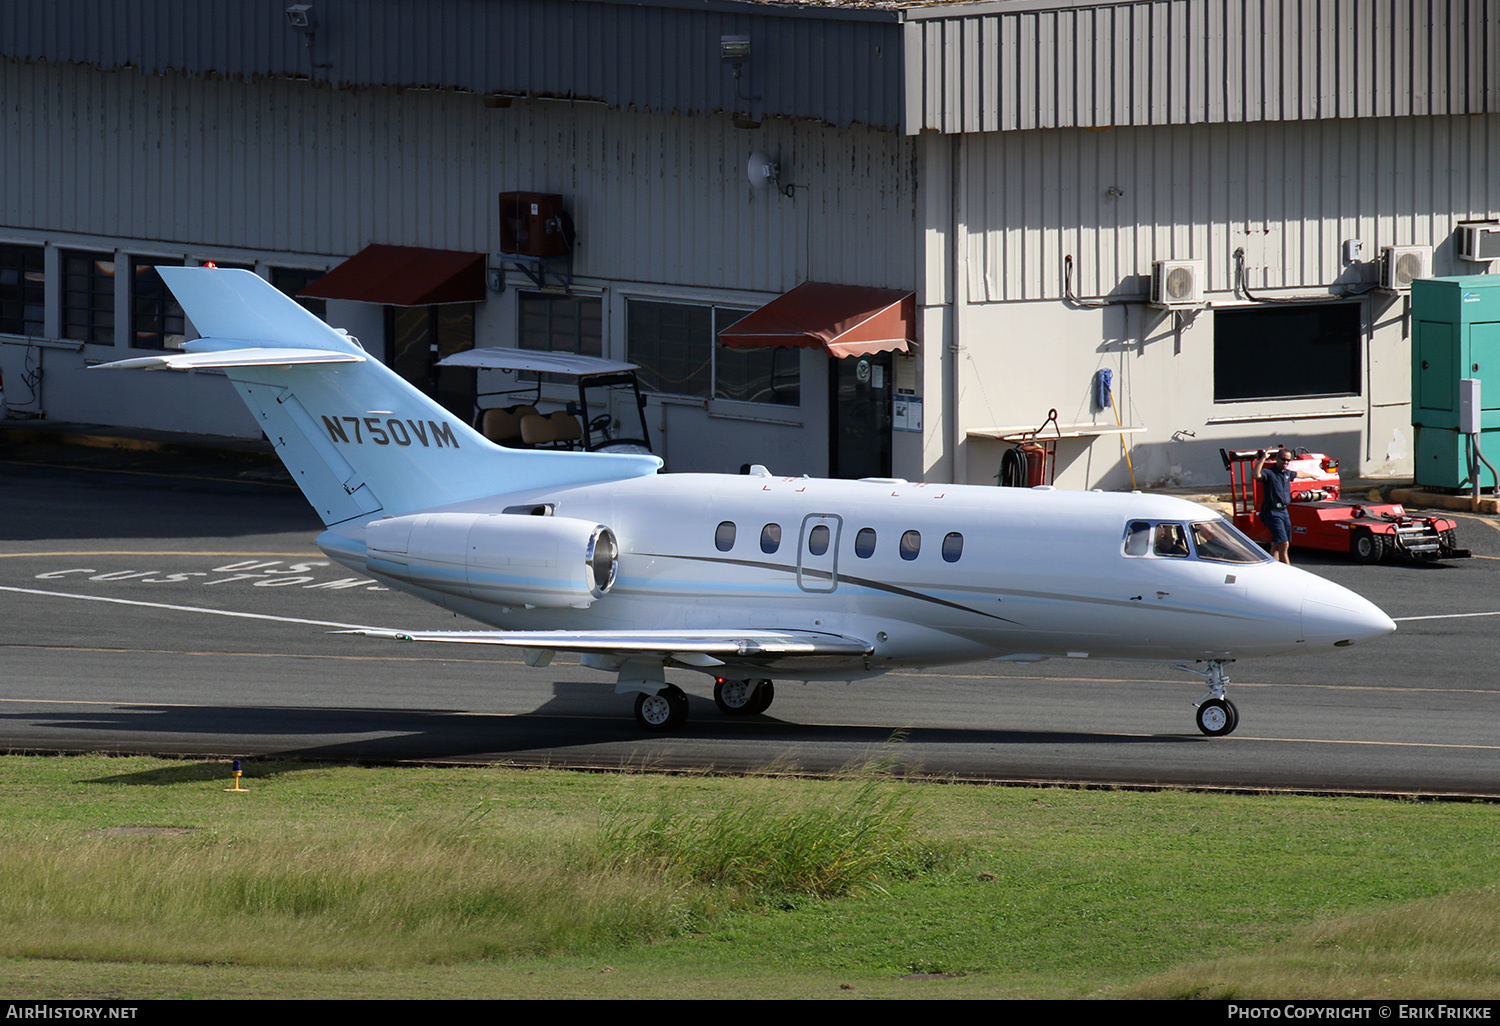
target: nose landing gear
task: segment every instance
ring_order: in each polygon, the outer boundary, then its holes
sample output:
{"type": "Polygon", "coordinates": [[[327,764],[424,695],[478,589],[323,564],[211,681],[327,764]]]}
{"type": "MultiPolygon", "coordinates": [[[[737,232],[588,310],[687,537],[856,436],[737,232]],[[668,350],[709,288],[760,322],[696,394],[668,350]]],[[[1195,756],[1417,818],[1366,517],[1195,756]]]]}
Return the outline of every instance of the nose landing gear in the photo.
{"type": "Polygon", "coordinates": [[[1215,737],[1228,735],[1238,727],[1239,713],[1234,703],[1225,697],[1226,685],[1230,682],[1225,667],[1227,660],[1209,660],[1207,671],[1180,664],[1177,668],[1206,677],[1208,682],[1208,693],[1197,703],[1196,718],[1197,727],[1204,735],[1215,737]]]}

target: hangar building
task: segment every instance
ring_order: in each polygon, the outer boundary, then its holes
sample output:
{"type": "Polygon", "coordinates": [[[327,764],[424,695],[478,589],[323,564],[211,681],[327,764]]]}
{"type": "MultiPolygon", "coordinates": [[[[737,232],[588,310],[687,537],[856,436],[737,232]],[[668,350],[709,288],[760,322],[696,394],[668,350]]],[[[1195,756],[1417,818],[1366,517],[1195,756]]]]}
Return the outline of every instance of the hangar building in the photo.
{"type": "Polygon", "coordinates": [[[258,430],[220,377],[90,374],[90,365],[179,345],[190,330],[152,268],[206,262],[253,269],[464,412],[497,372],[433,372],[433,357],[477,345],[578,352],[639,362],[655,446],[674,470],[728,470],[756,461],[779,473],[992,482],[1008,440],[1057,413],[1059,486],[1100,487],[1221,481],[1217,448],[1278,441],[1324,449],[1367,476],[1411,472],[1410,280],[1490,271],[1459,245],[1467,226],[1500,220],[1500,0],[995,0],[978,3],[762,3],[725,0],[154,0],[61,0],[0,8],[0,369],[8,415],[254,437],[258,430]]]}

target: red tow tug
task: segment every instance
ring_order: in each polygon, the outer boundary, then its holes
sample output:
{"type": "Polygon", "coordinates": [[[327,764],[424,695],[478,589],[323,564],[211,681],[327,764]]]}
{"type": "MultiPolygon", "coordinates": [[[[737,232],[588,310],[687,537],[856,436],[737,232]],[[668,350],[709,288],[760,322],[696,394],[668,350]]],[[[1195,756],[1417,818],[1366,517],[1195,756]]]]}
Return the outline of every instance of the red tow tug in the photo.
{"type": "MultiPolygon", "coordinates": [[[[1389,556],[1419,561],[1470,557],[1471,552],[1455,546],[1456,521],[1443,516],[1410,516],[1401,504],[1341,500],[1337,459],[1295,448],[1287,469],[1301,472],[1291,485],[1292,501],[1289,507],[1293,547],[1348,553],[1358,562],[1374,564],[1389,556]]],[[[1259,483],[1255,476],[1255,464],[1264,450],[1219,450],[1230,475],[1234,524],[1254,541],[1267,545],[1271,536],[1258,515],[1259,483]]]]}

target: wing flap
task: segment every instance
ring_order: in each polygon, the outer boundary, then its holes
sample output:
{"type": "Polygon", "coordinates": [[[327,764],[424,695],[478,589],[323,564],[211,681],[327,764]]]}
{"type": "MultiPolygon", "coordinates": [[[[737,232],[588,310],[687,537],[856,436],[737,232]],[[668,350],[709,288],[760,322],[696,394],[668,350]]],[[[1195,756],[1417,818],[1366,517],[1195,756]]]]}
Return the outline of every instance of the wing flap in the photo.
{"type": "Polygon", "coordinates": [[[862,656],[871,654],[874,648],[864,640],[826,633],[796,630],[637,631],[633,632],[590,631],[493,631],[405,632],[370,628],[335,632],[394,640],[493,645],[526,649],[637,656],[652,655],[677,658],[698,656],[744,658],[798,656],[862,656]]]}

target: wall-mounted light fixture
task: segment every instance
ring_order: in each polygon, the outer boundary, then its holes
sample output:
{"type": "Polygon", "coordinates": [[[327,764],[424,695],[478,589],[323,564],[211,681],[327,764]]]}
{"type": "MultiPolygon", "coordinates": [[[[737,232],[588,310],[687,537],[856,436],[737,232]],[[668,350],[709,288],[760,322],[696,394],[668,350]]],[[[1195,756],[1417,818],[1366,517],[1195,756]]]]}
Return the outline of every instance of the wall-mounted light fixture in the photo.
{"type": "Polygon", "coordinates": [[[285,9],[285,15],[290,27],[304,35],[306,45],[310,48],[312,44],[312,39],[317,28],[316,17],[313,10],[313,4],[292,4],[285,9]]]}
{"type": "Polygon", "coordinates": [[[746,35],[721,35],[720,42],[720,55],[722,60],[738,63],[749,59],[751,55],[750,37],[746,35]]]}

